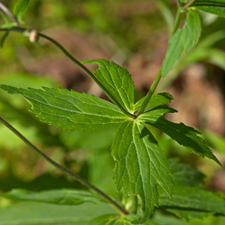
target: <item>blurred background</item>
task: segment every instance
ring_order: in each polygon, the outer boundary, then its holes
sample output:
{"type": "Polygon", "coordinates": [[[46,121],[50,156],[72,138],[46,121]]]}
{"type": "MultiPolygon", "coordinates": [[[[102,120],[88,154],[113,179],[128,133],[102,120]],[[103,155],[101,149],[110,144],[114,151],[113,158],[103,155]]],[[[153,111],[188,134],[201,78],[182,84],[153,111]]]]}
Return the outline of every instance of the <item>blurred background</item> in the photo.
{"type": "MultiPolygon", "coordinates": [[[[80,0],[69,1],[61,0],[52,0],[44,1],[32,0],[24,17],[27,27],[35,29],[53,38],[63,45],[74,57],[80,61],[98,58],[112,60],[122,66],[126,66],[132,77],[136,88],[135,99],[139,99],[145,95],[159,70],[165,54],[177,7],[175,0],[166,1],[144,0],[88,0],[84,1],[80,0]]],[[[166,117],[175,122],[181,122],[199,129],[221,163],[225,164],[225,31],[224,26],[225,20],[214,15],[200,12],[202,20],[202,36],[197,47],[184,56],[174,68],[159,84],[156,92],[170,92],[175,98],[170,105],[179,111],[175,114],[166,117]]],[[[89,181],[108,194],[119,200],[121,196],[116,192],[112,179],[112,173],[114,166],[114,162],[110,154],[110,148],[116,128],[91,132],[71,132],[58,129],[42,123],[29,112],[30,106],[22,97],[9,95],[0,90],[0,114],[35,145],[53,159],[89,181]]],[[[105,95],[93,81],[80,69],[68,59],[52,44],[40,39],[39,44],[32,44],[21,34],[11,33],[0,51],[0,83],[23,87],[41,88],[41,86],[54,87],[62,87],[95,95],[107,99],[105,95]]],[[[77,182],[58,171],[34,153],[4,126],[0,124],[0,193],[8,191],[14,188],[24,188],[35,191],[47,189],[68,188],[85,188],[77,182]]],[[[205,181],[208,189],[225,192],[225,170],[217,165],[212,161],[195,156],[158,131],[153,129],[153,133],[168,157],[180,157],[183,162],[193,165],[206,175],[205,181]]],[[[12,9],[16,1],[5,0],[0,2],[12,9]]],[[[90,69],[97,68],[92,65],[86,65],[90,69]]],[[[0,202],[0,207],[4,206],[7,202],[0,202]]],[[[4,24],[0,17],[0,25],[4,24]]]]}

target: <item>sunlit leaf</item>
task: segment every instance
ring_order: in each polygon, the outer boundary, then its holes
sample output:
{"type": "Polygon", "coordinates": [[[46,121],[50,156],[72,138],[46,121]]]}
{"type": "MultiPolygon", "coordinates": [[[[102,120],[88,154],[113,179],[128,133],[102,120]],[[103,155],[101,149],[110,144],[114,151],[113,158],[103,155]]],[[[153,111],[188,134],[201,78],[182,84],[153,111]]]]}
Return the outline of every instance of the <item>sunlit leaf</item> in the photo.
{"type": "Polygon", "coordinates": [[[220,165],[222,165],[221,164],[210,149],[209,148],[206,142],[198,135],[202,134],[193,128],[187,126],[182,123],[177,124],[169,121],[165,119],[162,115],[169,112],[175,112],[175,110],[165,106],[161,107],[159,106],[147,112],[142,114],[138,117],[139,121],[141,121],[145,123],[153,126],[159,129],[165,133],[180,144],[181,145],[185,146],[190,152],[193,152],[198,155],[202,157],[206,156],[207,157],[213,160],[220,165]]]}
{"type": "MultiPolygon", "coordinates": [[[[168,103],[170,103],[172,99],[173,101],[173,96],[168,93],[167,93],[163,92],[165,93],[160,93],[153,95],[152,96],[147,106],[148,107],[154,107],[168,103]]],[[[141,106],[145,99],[145,97],[144,97],[138,101],[134,106],[134,111],[137,111],[141,106]]]]}
{"type": "Polygon", "coordinates": [[[118,129],[115,136],[112,147],[112,155],[116,162],[113,178],[115,182],[118,191],[122,191],[125,196],[138,195],[142,202],[143,217],[136,221],[135,222],[136,224],[141,223],[146,221],[154,210],[154,206],[158,205],[158,198],[157,185],[161,186],[164,191],[170,196],[172,189],[172,181],[170,175],[170,171],[166,162],[166,159],[161,149],[149,130],[137,122],[124,122],[118,129]]]}
{"type": "Polygon", "coordinates": [[[191,49],[197,44],[200,37],[201,31],[201,23],[200,18],[197,11],[189,10],[188,9],[188,13],[186,21],[184,26],[182,29],[178,29],[171,37],[169,41],[169,45],[162,66],[162,76],[164,76],[172,69],[174,65],[179,59],[182,53],[187,52],[191,49]]]}
{"type": "Polygon", "coordinates": [[[93,59],[95,60],[91,60],[83,62],[84,63],[96,63],[99,65],[99,69],[94,69],[94,74],[96,77],[110,93],[120,104],[126,110],[131,113],[133,113],[134,95],[134,85],[131,76],[125,67],[121,67],[112,61],[109,61],[101,59],[93,59]]]}
{"type": "Polygon", "coordinates": [[[70,91],[62,88],[56,89],[44,87],[40,90],[31,88],[25,89],[4,85],[0,85],[0,88],[6,91],[11,94],[19,94],[23,96],[32,106],[31,112],[37,115],[37,117],[41,119],[41,121],[60,128],[72,130],[91,130],[104,128],[108,127],[115,126],[127,120],[129,118],[121,112],[117,107],[109,102],[92,95],[78,93],[72,90],[70,91]]]}

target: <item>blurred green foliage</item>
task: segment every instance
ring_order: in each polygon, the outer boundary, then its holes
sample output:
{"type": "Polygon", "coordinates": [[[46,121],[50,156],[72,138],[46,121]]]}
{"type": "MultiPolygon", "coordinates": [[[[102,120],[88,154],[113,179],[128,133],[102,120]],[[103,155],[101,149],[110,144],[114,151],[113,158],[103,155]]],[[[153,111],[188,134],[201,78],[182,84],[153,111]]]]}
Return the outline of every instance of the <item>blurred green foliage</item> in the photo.
{"type": "MultiPolygon", "coordinates": [[[[116,43],[116,50],[123,49],[126,55],[126,61],[134,52],[140,52],[145,56],[154,48],[154,42],[158,33],[163,32],[168,35],[167,24],[162,15],[156,7],[153,0],[144,0],[140,1],[134,0],[97,0],[76,1],[52,0],[44,1],[32,0],[24,17],[27,26],[41,31],[51,29],[55,27],[60,27],[93,37],[96,42],[101,41],[107,36],[116,43]]],[[[60,163],[89,181],[116,199],[121,199],[121,195],[116,192],[112,177],[112,173],[114,166],[114,161],[109,153],[115,128],[108,129],[95,132],[70,132],[51,127],[42,123],[29,112],[29,105],[20,97],[8,95],[0,91],[0,115],[8,121],[35,145],[60,163]]],[[[24,188],[35,191],[40,190],[77,187],[83,189],[84,187],[50,166],[38,157],[13,134],[0,124],[0,192],[5,192],[15,188],[24,188]]],[[[19,46],[25,46],[31,56],[35,58],[42,59],[49,55],[56,57],[61,53],[49,46],[44,46],[43,49],[28,42],[26,38],[19,34],[10,34],[4,46],[4,51],[0,50],[0,83],[21,87],[30,87],[39,88],[43,86],[53,87],[60,86],[57,82],[44,76],[39,76],[28,73],[21,62],[19,54],[19,46]]],[[[201,13],[203,24],[202,36],[198,47],[182,58],[171,73],[162,82],[158,90],[163,90],[171,84],[183,68],[190,64],[200,60],[216,65],[224,70],[225,55],[224,51],[215,48],[224,48],[225,42],[224,19],[213,17],[205,13],[201,13]]],[[[194,156],[166,136],[161,134],[158,130],[153,130],[153,133],[168,157],[177,156],[181,157],[182,161],[196,165],[199,159],[194,156]]],[[[213,149],[219,150],[224,156],[225,138],[206,130],[203,134],[213,149]]],[[[152,219],[162,225],[188,224],[170,215],[170,216],[157,212],[152,219]]],[[[52,207],[55,214],[62,210],[72,221],[75,216],[86,210],[86,205],[79,209],[76,215],[72,213],[77,210],[76,205],[71,209],[39,204],[45,211],[52,207]]],[[[217,217],[201,221],[197,220],[191,221],[189,225],[202,224],[224,224],[224,218],[217,217]]],[[[7,213],[18,217],[22,212],[13,205],[7,213]]],[[[13,0],[0,1],[12,10],[17,1],[13,0]]],[[[175,14],[176,6],[174,1],[169,1],[171,15],[175,14]]],[[[1,198],[0,208],[10,205],[12,203],[1,198]]],[[[91,218],[93,210],[96,217],[96,206],[87,206],[91,218]]],[[[26,205],[27,209],[40,207],[29,203],[18,203],[26,205]]],[[[2,210],[0,216],[8,217],[2,210]]],[[[104,204],[102,208],[111,213],[104,204]]],[[[80,221],[72,224],[80,224],[80,221]]]]}

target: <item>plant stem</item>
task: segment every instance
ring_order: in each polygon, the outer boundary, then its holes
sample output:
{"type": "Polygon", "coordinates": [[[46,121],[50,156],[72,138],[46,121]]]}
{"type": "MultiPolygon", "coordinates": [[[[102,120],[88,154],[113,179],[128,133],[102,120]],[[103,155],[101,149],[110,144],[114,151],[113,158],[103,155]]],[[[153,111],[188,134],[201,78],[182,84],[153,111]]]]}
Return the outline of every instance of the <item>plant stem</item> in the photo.
{"type": "Polygon", "coordinates": [[[0,8],[12,21],[16,23],[18,27],[20,27],[20,23],[18,21],[8,8],[3,4],[0,2],[0,8]]]}
{"type": "MultiPolygon", "coordinates": [[[[126,111],[117,101],[108,91],[102,84],[87,68],[70,54],[63,46],[53,39],[46,35],[41,33],[37,32],[38,36],[42,37],[42,38],[46,39],[56,45],[65,55],[82,69],[95,81],[104,92],[112,101],[123,113],[132,118],[134,118],[136,117],[132,114],[126,111]]],[[[27,29],[18,27],[11,27],[13,28],[8,28],[0,29],[0,31],[13,31],[21,33],[25,33],[28,32],[30,33],[27,29]]]]}
{"type": "Polygon", "coordinates": [[[180,20],[181,22],[181,17],[183,13],[182,7],[181,6],[179,0],[177,0],[178,9],[175,21],[175,23],[172,34],[174,34],[177,30],[179,28],[180,20]]]}
{"type": "Polygon", "coordinates": [[[133,214],[137,214],[138,200],[137,196],[132,196],[132,208],[131,213],[133,214]]]}
{"type": "Polygon", "coordinates": [[[183,8],[185,9],[192,5],[195,1],[196,0],[190,0],[183,8]]]}
{"type": "Polygon", "coordinates": [[[90,183],[79,176],[68,170],[54,161],[37,148],[30,142],[19,132],[12,126],[2,118],[0,116],[0,121],[15,134],[24,142],[33,150],[37,153],[47,161],[55,167],[64,172],[72,176],[78,181],[84,185],[92,189],[107,200],[110,203],[114,206],[121,212],[125,215],[128,215],[129,213],[119,205],[112,199],[111,198],[96,187],[91,184],[90,183]]]}
{"type": "Polygon", "coordinates": [[[157,86],[161,78],[161,68],[160,70],[151,86],[148,93],[147,94],[144,101],[139,110],[137,114],[137,116],[138,116],[143,113],[147,106],[157,86]]]}
{"type": "MultiPolygon", "coordinates": [[[[162,76],[162,71],[161,73],[162,65],[160,69],[160,70],[157,75],[150,88],[146,96],[144,101],[136,115],[137,116],[138,116],[144,112],[154,92],[162,76]]],[[[183,10],[180,4],[179,0],[177,0],[178,9],[175,22],[174,28],[172,34],[172,35],[176,32],[179,27],[180,21],[181,21],[181,17],[183,12],[183,10]]]]}

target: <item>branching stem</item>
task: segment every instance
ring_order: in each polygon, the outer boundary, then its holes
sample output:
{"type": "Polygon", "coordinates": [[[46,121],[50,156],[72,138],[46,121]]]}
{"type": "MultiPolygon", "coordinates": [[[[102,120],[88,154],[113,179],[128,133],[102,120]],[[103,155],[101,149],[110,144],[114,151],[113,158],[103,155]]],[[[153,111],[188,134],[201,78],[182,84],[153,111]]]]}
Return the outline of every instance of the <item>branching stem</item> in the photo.
{"type": "Polygon", "coordinates": [[[158,84],[161,78],[161,70],[160,70],[150,88],[150,89],[147,94],[144,101],[139,110],[137,114],[137,116],[138,116],[143,113],[147,106],[158,84]]]}
{"type": "Polygon", "coordinates": [[[5,5],[0,2],[0,10],[2,10],[12,21],[16,23],[18,27],[20,27],[20,23],[18,21],[15,17],[5,5]]]}
{"type": "MultiPolygon", "coordinates": [[[[109,92],[96,77],[92,74],[90,70],[86,69],[88,68],[86,67],[71,55],[62,45],[52,38],[44,34],[37,32],[38,37],[41,37],[51,42],[57,46],[65,55],[82,69],[93,79],[110,99],[111,99],[114,104],[118,106],[123,113],[132,118],[134,118],[136,117],[132,114],[126,111],[119,103],[109,92]]],[[[0,29],[0,31],[13,31],[26,34],[27,32],[29,35],[30,31],[26,30],[28,29],[17,27],[14,27],[10,28],[6,28],[0,29]]]]}
{"type": "MultiPolygon", "coordinates": [[[[136,115],[137,116],[138,116],[144,112],[154,92],[159,82],[162,77],[162,70],[161,72],[162,67],[161,66],[160,70],[152,84],[145,98],[145,99],[136,115]]],[[[180,25],[181,18],[183,11],[182,6],[181,8],[180,2],[181,1],[177,0],[178,9],[175,22],[174,28],[172,34],[174,34],[177,30],[179,27],[179,23],[180,25]]]]}
{"type": "Polygon", "coordinates": [[[37,148],[30,142],[19,132],[12,126],[2,118],[0,116],[0,121],[15,134],[25,143],[33,150],[37,153],[47,161],[55,167],[64,172],[72,176],[78,181],[84,185],[92,189],[107,200],[110,203],[114,206],[121,212],[125,215],[128,215],[129,213],[119,205],[112,199],[111,198],[96,187],[91,184],[90,183],[79,176],[68,170],[54,161],[37,148]]]}
{"type": "Polygon", "coordinates": [[[183,8],[185,9],[192,5],[195,1],[196,0],[190,0],[183,8]]]}

